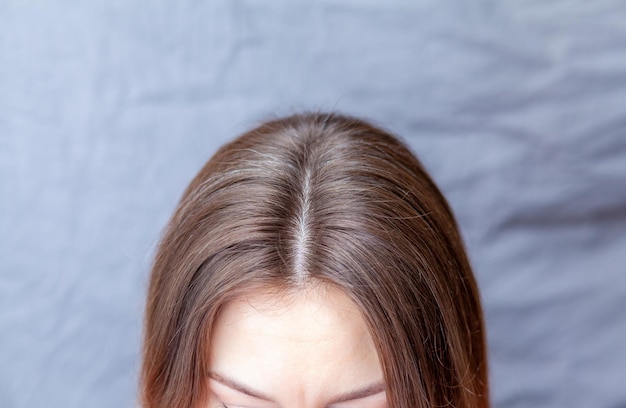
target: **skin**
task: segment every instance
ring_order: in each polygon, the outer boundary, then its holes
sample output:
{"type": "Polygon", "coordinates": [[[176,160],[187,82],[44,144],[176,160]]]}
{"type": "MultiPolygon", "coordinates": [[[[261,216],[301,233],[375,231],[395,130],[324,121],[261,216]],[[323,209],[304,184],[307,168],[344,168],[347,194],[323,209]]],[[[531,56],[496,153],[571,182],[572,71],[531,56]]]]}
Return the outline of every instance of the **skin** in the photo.
{"type": "Polygon", "coordinates": [[[333,287],[315,286],[286,295],[267,292],[255,292],[226,304],[214,327],[208,377],[210,394],[207,408],[227,407],[238,408],[387,408],[382,370],[376,350],[361,314],[354,303],[341,291],[333,287]]]}

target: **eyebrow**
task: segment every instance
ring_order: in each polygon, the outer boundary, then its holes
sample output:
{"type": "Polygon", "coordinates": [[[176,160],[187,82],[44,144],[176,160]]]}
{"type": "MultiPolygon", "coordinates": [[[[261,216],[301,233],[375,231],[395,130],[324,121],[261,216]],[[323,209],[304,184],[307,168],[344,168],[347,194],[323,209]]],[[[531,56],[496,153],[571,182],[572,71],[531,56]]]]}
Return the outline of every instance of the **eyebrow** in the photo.
{"type": "MultiPolygon", "coordinates": [[[[332,398],[328,405],[360,399],[380,393],[386,390],[385,383],[381,381],[361,388],[344,393],[332,398]]],[[[272,398],[237,381],[227,376],[213,372],[209,372],[209,377],[218,382],[230,388],[252,397],[271,402],[275,402],[272,398]]]]}
{"type": "Polygon", "coordinates": [[[335,397],[330,401],[329,405],[344,402],[355,400],[378,394],[386,390],[385,383],[381,381],[356,390],[351,391],[340,395],[335,397]]]}
{"type": "Polygon", "coordinates": [[[209,377],[222,384],[230,388],[252,397],[264,400],[270,402],[274,402],[271,398],[260,392],[252,389],[249,387],[240,383],[232,378],[213,372],[209,372],[209,377]]]}

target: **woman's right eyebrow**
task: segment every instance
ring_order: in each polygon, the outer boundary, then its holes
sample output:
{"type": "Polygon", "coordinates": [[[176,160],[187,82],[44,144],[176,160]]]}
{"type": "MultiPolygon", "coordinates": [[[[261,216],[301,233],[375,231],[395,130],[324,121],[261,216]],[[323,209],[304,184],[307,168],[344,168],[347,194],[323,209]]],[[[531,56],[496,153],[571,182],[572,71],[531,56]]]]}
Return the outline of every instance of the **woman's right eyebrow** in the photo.
{"type": "Polygon", "coordinates": [[[212,371],[207,374],[210,378],[232,389],[252,397],[260,399],[266,401],[271,402],[275,402],[268,396],[232,378],[212,371]]]}

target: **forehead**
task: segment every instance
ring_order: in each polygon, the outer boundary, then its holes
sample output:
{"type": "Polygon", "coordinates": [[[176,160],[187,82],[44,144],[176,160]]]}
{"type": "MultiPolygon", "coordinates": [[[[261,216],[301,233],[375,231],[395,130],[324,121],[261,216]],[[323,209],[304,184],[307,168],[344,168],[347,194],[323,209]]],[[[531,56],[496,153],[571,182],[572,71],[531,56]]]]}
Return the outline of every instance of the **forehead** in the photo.
{"type": "Polygon", "coordinates": [[[222,311],[214,327],[211,340],[210,359],[210,371],[232,376],[279,399],[288,390],[321,397],[382,380],[382,372],[375,348],[360,311],[347,295],[335,287],[315,287],[284,295],[260,291],[252,292],[228,303],[222,311]]]}

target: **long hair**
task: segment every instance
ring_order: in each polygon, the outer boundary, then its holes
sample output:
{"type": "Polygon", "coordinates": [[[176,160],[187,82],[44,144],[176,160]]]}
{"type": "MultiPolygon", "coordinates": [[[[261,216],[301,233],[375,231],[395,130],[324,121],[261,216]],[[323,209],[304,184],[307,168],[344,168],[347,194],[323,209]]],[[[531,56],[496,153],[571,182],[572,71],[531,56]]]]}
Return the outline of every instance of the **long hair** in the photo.
{"type": "Polygon", "coordinates": [[[212,327],[222,307],[229,301],[258,287],[297,290],[315,282],[331,283],[344,292],[360,308],[381,360],[390,408],[421,408],[432,407],[485,408],[489,407],[485,331],[477,286],[454,217],[445,199],[416,157],[396,137],[362,120],[337,114],[309,113],[268,121],[219,149],[189,185],[165,231],[152,267],[146,309],[141,377],[141,399],[144,408],[198,408],[207,396],[207,371],[212,327]]]}

